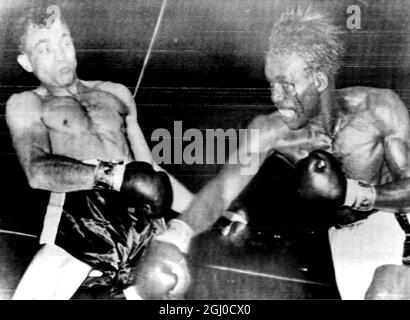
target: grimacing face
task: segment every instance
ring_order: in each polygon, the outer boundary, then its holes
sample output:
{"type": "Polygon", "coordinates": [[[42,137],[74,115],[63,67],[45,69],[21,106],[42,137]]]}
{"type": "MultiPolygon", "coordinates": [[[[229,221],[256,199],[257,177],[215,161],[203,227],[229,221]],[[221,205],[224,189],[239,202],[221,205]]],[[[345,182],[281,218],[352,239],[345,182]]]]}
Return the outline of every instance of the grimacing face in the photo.
{"type": "Polygon", "coordinates": [[[50,28],[43,27],[41,28],[32,24],[29,26],[25,36],[25,53],[18,56],[18,62],[27,72],[33,72],[42,83],[48,86],[59,87],[68,87],[73,84],[76,79],[76,70],[77,64],[74,45],[68,28],[60,19],[56,19],[50,28]]]}
{"type": "Polygon", "coordinates": [[[320,92],[314,79],[314,72],[308,72],[308,66],[302,57],[298,54],[294,52],[290,54],[279,54],[269,55],[266,60],[265,69],[266,77],[270,84],[271,90],[271,99],[278,110],[279,115],[283,122],[291,129],[295,130],[304,127],[310,120],[318,115],[321,111],[320,104],[320,92]]]}

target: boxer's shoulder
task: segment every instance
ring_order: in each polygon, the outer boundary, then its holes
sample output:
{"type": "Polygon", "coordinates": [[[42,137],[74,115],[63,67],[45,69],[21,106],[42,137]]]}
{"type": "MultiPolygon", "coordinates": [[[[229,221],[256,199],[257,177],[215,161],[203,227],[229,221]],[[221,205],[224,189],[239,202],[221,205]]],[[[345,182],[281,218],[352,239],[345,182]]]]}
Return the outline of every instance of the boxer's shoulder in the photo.
{"type": "Polygon", "coordinates": [[[132,96],[128,88],[122,84],[108,81],[85,81],[83,83],[90,87],[92,87],[98,90],[109,93],[113,95],[122,101],[127,104],[129,103],[131,99],[133,100],[132,96]]]}
{"type": "Polygon", "coordinates": [[[24,91],[26,92],[17,93],[13,94],[8,100],[6,104],[6,121],[10,127],[28,125],[40,117],[41,111],[42,100],[37,94],[32,91],[24,91]]]}
{"type": "Polygon", "coordinates": [[[336,90],[342,102],[342,105],[346,112],[353,113],[358,113],[368,111],[381,111],[392,110],[403,107],[403,105],[400,99],[396,93],[389,89],[358,86],[356,87],[351,87],[336,90]]]}
{"type": "Polygon", "coordinates": [[[266,150],[274,150],[281,146],[287,138],[291,131],[286,125],[280,118],[278,112],[273,113],[268,115],[259,115],[254,118],[248,126],[247,128],[251,133],[255,131],[260,142],[259,151],[266,150]]]}
{"type": "MultiPolygon", "coordinates": [[[[117,101],[116,106],[119,107],[119,112],[122,114],[135,114],[136,110],[134,98],[128,88],[122,84],[106,81],[81,81],[84,85],[95,92],[102,92],[109,95],[117,101]]],[[[108,99],[103,99],[106,101],[108,99]]]]}
{"type": "Polygon", "coordinates": [[[403,123],[406,123],[408,118],[408,111],[398,95],[390,89],[366,87],[352,87],[338,90],[339,96],[343,101],[342,105],[346,113],[354,117],[357,116],[362,116],[374,121],[368,121],[383,130],[387,127],[395,126],[399,126],[403,123]]]}
{"type": "Polygon", "coordinates": [[[278,136],[285,136],[289,133],[290,129],[288,127],[282,120],[279,113],[276,111],[272,113],[267,115],[259,115],[254,118],[248,127],[248,129],[255,129],[262,130],[266,129],[270,131],[272,130],[275,131],[278,136]]]}
{"type": "Polygon", "coordinates": [[[25,92],[16,93],[10,96],[8,100],[6,105],[11,106],[19,106],[23,104],[25,105],[29,104],[40,105],[41,103],[41,99],[38,94],[35,93],[35,91],[23,91],[25,92]]]}

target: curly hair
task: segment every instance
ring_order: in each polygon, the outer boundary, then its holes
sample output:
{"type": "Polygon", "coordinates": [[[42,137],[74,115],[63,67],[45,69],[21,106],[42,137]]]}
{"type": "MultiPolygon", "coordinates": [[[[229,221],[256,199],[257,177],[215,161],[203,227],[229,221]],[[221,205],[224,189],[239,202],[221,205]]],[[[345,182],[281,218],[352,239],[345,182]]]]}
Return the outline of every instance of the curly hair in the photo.
{"type": "Polygon", "coordinates": [[[269,46],[266,59],[270,59],[271,56],[277,54],[288,54],[294,52],[298,54],[305,60],[309,67],[310,71],[321,71],[330,76],[335,75],[340,66],[340,58],[344,51],[343,44],[339,37],[340,32],[339,28],[331,24],[329,20],[320,12],[313,11],[310,7],[303,9],[299,7],[292,10],[289,10],[282,14],[279,20],[274,25],[269,40],[269,46]]]}
{"type": "MultiPolygon", "coordinates": [[[[25,39],[28,30],[31,25],[33,25],[39,28],[45,28],[49,27],[47,23],[48,19],[52,14],[52,12],[47,12],[47,9],[51,6],[42,5],[38,5],[33,7],[18,17],[14,24],[13,37],[17,43],[19,49],[23,54],[26,50],[25,43],[25,39]]],[[[66,21],[60,13],[59,18],[63,24],[67,25],[66,21]]]]}

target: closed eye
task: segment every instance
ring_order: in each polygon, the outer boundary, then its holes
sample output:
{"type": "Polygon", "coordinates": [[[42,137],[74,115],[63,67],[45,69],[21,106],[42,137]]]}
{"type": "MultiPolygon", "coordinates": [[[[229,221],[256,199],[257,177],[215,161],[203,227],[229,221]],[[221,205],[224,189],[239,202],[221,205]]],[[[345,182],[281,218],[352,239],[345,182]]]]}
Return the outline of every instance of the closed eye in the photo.
{"type": "Polygon", "coordinates": [[[37,49],[40,54],[47,54],[51,52],[52,50],[50,46],[48,45],[44,45],[37,48],[37,49]]]}

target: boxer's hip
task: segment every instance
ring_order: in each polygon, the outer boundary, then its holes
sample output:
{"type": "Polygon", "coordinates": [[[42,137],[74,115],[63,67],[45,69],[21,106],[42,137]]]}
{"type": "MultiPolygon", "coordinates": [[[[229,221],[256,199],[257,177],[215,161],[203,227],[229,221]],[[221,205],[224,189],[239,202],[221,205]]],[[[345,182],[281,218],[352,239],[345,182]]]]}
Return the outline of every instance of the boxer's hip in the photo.
{"type": "Polygon", "coordinates": [[[329,228],[329,239],[331,243],[336,243],[340,241],[342,246],[346,248],[350,244],[355,247],[350,249],[360,250],[358,249],[360,248],[364,250],[373,248],[378,251],[388,251],[392,244],[398,242],[401,247],[405,238],[405,234],[399,224],[394,213],[381,211],[375,211],[364,219],[356,221],[354,223],[342,226],[329,228]]]}
{"type": "MultiPolygon", "coordinates": [[[[388,248],[394,243],[400,244],[401,248],[402,248],[406,233],[403,227],[404,223],[400,223],[397,215],[391,212],[379,211],[375,211],[364,218],[356,221],[350,224],[329,228],[329,239],[331,244],[340,241],[344,243],[344,247],[351,243],[354,246],[356,246],[368,248],[377,247],[381,250],[389,250],[388,248]]],[[[410,218],[410,214],[401,214],[401,219],[406,221],[410,218]]],[[[357,251],[360,248],[356,248],[357,251]]]]}
{"type": "Polygon", "coordinates": [[[347,299],[363,299],[366,291],[372,279],[374,271],[378,266],[388,264],[402,264],[403,247],[405,235],[396,218],[394,213],[380,211],[376,211],[364,219],[349,225],[338,228],[333,227],[329,229],[329,238],[337,284],[342,298],[347,299]]]}
{"type": "Polygon", "coordinates": [[[117,192],[101,190],[88,191],[67,193],[56,239],[56,244],[64,249],[76,258],[88,264],[94,269],[102,271],[105,276],[98,281],[102,281],[101,285],[105,285],[114,280],[126,282],[131,268],[140,255],[152,236],[154,231],[151,225],[143,222],[130,213],[128,208],[122,204],[121,198],[117,192]]]}

